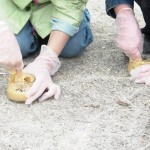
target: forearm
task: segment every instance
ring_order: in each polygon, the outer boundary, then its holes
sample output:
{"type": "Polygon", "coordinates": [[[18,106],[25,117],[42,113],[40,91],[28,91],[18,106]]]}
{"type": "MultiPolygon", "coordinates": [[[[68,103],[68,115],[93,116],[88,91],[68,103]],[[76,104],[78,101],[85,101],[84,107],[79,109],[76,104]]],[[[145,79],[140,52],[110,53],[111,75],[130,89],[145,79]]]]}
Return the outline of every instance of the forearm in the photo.
{"type": "Polygon", "coordinates": [[[123,9],[128,8],[132,8],[128,5],[124,4],[120,5],[119,5],[114,8],[114,10],[116,15],[123,9]]]}
{"type": "Polygon", "coordinates": [[[54,50],[57,55],[59,56],[59,55],[65,46],[68,41],[70,37],[69,35],[63,32],[59,31],[52,31],[50,35],[49,40],[47,45],[50,49],[54,50]]]}
{"type": "Polygon", "coordinates": [[[143,45],[142,41],[142,37],[141,32],[138,25],[136,18],[135,18],[133,10],[127,5],[119,5],[115,7],[114,10],[117,17],[116,17],[117,35],[117,44],[120,49],[131,59],[136,60],[141,60],[141,54],[143,50],[142,44],[143,45]]]}

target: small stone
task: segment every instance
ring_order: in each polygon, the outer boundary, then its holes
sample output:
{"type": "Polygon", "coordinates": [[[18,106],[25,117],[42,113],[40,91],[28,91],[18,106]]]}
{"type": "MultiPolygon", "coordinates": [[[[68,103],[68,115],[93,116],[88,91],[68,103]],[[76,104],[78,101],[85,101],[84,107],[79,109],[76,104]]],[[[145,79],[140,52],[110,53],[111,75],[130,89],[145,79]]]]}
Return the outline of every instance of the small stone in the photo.
{"type": "Polygon", "coordinates": [[[122,106],[128,107],[130,104],[127,103],[120,100],[118,100],[117,103],[118,104],[122,106]]]}

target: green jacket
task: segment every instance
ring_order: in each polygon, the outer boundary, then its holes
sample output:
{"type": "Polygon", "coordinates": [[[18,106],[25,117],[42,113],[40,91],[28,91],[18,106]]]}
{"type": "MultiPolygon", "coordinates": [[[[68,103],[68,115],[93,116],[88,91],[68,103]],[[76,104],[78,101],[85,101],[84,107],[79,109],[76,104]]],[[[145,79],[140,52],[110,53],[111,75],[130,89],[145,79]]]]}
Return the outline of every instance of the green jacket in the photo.
{"type": "Polygon", "coordinates": [[[60,30],[64,32],[65,32],[71,36],[77,32],[81,21],[83,16],[83,12],[85,8],[86,4],[88,0],[0,0],[0,19],[2,19],[6,21],[9,25],[14,33],[14,34],[18,34],[27,22],[28,21],[30,20],[35,29],[39,35],[43,38],[44,38],[48,35],[49,35],[52,30],[60,30]],[[66,28],[71,28],[67,31],[68,29],[66,28]],[[37,2],[38,4],[35,3],[37,2]]]}

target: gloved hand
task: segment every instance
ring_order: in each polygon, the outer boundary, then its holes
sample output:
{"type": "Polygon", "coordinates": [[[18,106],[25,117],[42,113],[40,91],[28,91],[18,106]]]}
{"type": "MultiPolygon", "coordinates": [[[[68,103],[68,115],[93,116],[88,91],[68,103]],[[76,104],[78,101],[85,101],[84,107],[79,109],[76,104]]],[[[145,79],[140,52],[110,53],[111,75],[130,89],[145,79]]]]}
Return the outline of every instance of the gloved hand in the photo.
{"type": "Polygon", "coordinates": [[[133,81],[135,81],[135,83],[143,83],[147,85],[150,85],[150,64],[144,64],[146,65],[142,65],[136,68],[130,72],[131,76],[130,80],[131,79],[133,81]]]}
{"type": "Polygon", "coordinates": [[[141,54],[143,50],[143,40],[141,32],[139,28],[139,26],[135,18],[133,10],[129,8],[125,8],[118,12],[116,19],[117,33],[117,37],[116,39],[117,45],[130,59],[135,60],[140,60],[141,58],[141,54]]]}
{"type": "Polygon", "coordinates": [[[31,63],[24,69],[24,72],[27,73],[34,75],[36,79],[35,81],[26,94],[27,97],[26,104],[30,104],[38,98],[40,102],[45,100],[53,96],[54,96],[55,99],[58,99],[60,95],[61,92],[60,87],[52,82],[51,75],[53,75],[60,67],[60,62],[57,55],[56,55],[54,51],[49,48],[48,46],[44,45],[42,45],[40,55],[31,63]]]}
{"type": "Polygon", "coordinates": [[[10,30],[8,26],[5,22],[1,21],[0,22],[0,65],[8,69],[8,70],[12,70],[21,71],[23,68],[23,62],[21,52],[17,41],[14,35],[10,30]]]}

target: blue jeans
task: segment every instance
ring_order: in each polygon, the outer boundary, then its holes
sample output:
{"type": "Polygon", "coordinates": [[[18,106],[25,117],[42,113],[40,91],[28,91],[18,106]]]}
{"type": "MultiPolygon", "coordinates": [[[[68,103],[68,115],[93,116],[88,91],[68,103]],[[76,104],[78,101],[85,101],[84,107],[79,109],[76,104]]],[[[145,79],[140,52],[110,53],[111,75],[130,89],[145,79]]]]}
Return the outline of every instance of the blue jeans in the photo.
{"type": "MultiPolygon", "coordinates": [[[[60,55],[62,57],[75,57],[81,54],[85,49],[93,40],[93,35],[90,28],[90,15],[87,9],[84,11],[83,18],[83,19],[80,25],[78,33],[77,33],[72,37],[71,37],[62,51],[60,55]]],[[[27,22],[27,23],[24,27],[16,37],[17,40],[19,44],[22,54],[23,57],[25,57],[34,52],[38,49],[38,47],[39,43],[37,42],[35,34],[33,34],[33,28],[30,22],[27,22]]],[[[48,41],[48,37],[46,40],[48,41]]]]}
{"type": "Polygon", "coordinates": [[[107,0],[105,1],[106,5],[106,8],[107,14],[113,17],[114,19],[116,16],[114,11],[114,7],[116,7],[118,5],[122,4],[126,4],[130,6],[132,9],[134,2],[134,0],[107,0]]]}

